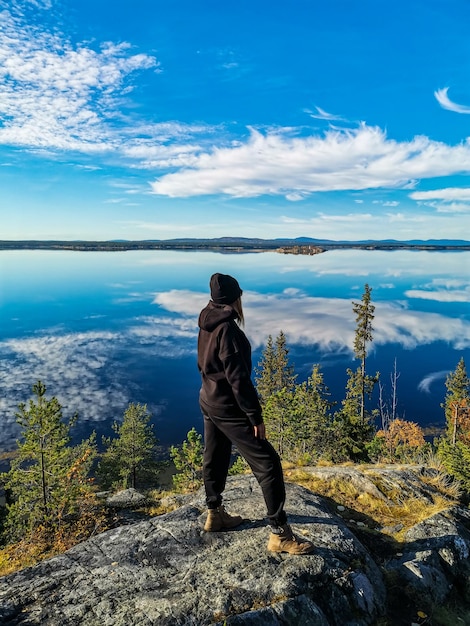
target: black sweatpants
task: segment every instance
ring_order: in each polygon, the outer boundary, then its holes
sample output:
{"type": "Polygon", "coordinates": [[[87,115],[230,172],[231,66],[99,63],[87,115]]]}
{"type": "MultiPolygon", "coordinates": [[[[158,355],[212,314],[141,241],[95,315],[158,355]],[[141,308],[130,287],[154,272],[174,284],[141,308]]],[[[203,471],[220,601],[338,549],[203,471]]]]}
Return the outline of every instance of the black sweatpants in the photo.
{"type": "Polygon", "coordinates": [[[269,524],[273,526],[279,526],[285,524],[287,520],[284,508],[286,494],[281,464],[279,456],[271,444],[266,440],[262,440],[255,437],[253,427],[247,418],[242,417],[224,418],[204,415],[204,454],[203,475],[206,494],[206,501],[208,508],[215,508],[221,504],[231,458],[232,443],[236,446],[239,452],[250,466],[262,490],[266,505],[269,524]]]}

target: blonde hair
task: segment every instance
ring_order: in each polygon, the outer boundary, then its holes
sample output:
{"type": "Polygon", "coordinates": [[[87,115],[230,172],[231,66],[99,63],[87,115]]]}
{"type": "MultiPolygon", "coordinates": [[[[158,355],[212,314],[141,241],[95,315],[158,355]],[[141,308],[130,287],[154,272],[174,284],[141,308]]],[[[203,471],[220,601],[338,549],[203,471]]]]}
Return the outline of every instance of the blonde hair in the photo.
{"type": "Polygon", "coordinates": [[[231,305],[231,306],[234,310],[237,316],[237,321],[240,327],[244,326],[244,316],[242,304],[241,297],[238,297],[231,305]]]}

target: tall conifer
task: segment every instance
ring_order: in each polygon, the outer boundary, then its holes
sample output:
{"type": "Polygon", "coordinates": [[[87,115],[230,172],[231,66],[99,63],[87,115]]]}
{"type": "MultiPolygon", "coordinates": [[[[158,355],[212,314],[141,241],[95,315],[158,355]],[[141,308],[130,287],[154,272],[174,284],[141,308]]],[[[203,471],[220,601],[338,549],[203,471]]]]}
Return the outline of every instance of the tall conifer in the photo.
{"type": "Polygon", "coordinates": [[[339,439],[338,448],[342,455],[357,460],[366,458],[365,443],[371,439],[373,432],[373,421],[376,411],[368,412],[366,408],[366,399],[370,397],[379,378],[378,372],[373,376],[366,374],[366,364],[368,345],[373,339],[373,329],[372,324],[375,308],[371,302],[371,295],[372,289],[366,283],[363,295],[360,302],[353,302],[353,311],[356,315],[356,328],[353,346],[355,356],[360,363],[356,370],[347,368],[348,377],[345,398],[342,402],[342,408],[335,416],[339,439]]]}

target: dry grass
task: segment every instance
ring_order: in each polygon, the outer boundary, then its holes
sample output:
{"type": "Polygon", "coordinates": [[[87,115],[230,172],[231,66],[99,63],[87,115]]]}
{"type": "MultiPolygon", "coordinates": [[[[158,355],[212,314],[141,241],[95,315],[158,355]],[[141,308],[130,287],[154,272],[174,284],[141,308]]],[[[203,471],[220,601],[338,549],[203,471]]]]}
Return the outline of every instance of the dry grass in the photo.
{"type": "MultiPolygon", "coordinates": [[[[399,541],[407,529],[433,515],[447,509],[456,502],[459,494],[458,490],[452,481],[448,481],[445,476],[425,477],[423,481],[433,485],[440,493],[433,495],[431,501],[406,494],[398,487],[386,488],[384,484],[376,485],[387,498],[383,499],[358,489],[349,479],[339,477],[324,479],[301,470],[294,470],[289,472],[289,480],[306,487],[315,493],[329,499],[335,505],[345,506],[345,511],[341,514],[347,519],[355,519],[367,517],[372,521],[368,526],[381,527],[393,527],[399,524],[404,527],[397,533],[389,533],[399,541]]],[[[372,478],[376,484],[376,477],[372,478]]]]}
{"type": "Polygon", "coordinates": [[[181,492],[177,492],[172,490],[153,489],[146,493],[147,501],[148,503],[138,511],[149,516],[159,516],[170,512],[180,507],[181,505],[178,500],[178,497],[182,495],[181,492]]]}
{"type": "Polygon", "coordinates": [[[65,550],[63,547],[49,547],[40,542],[31,542],[23,541],[0,548],[0,576],[4,576],[24,568],[35,564],[41,561],[61,553],[65,550]]]}
{"type": "Polygon", "coordinates": [[[448,497],[454,500],[458,500],[462,495],[463,491],[460,483],[448,475],[443,472],[440,472],[432,476],[423,475],[421,478],[422,482],[433,487],[443,495],[448,497]]]}

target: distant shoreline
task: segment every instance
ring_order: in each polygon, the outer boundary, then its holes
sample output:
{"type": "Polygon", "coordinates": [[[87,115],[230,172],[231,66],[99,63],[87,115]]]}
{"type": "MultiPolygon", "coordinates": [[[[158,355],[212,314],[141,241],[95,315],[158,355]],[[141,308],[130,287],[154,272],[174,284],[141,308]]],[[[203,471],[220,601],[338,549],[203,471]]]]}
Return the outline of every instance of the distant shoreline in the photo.
{"type": "Polygon", "coordinates": [[[227,237],[216,239],[186,239],[130,241],[94,241],[30,240],[0,240],[0,250],[58,250],[81,251],[105,251],[162,250],[203,251],[213,251],[229,253],[237,253],[274,251],[285,254],[302,254],[309,255],[337,249],[389,250],[470,251],[470,242],[460,241],[337,241],[310,239],[306,238],[265,240],[227,237]]]}

